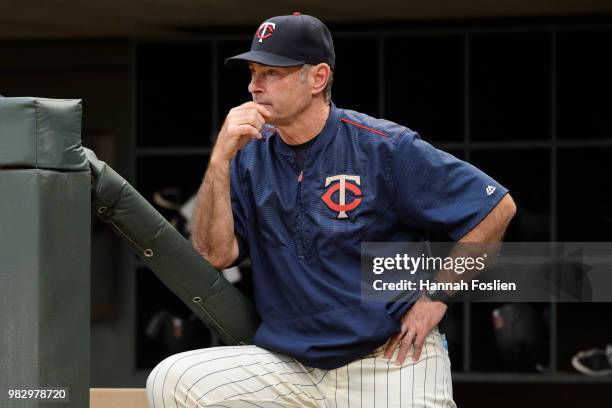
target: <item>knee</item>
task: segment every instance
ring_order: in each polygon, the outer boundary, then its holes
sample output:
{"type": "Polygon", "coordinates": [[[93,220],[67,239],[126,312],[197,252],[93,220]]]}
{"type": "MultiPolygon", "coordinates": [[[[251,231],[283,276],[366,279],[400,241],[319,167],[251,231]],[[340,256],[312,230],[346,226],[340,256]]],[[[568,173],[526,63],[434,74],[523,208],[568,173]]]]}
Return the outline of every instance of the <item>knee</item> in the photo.
{"type": "Polygon", "coordinates": [[[175,377],[174,373],[176,373],[176,361],[180,358],[180,354],[176,354],[168,357],[157,364],[149,374],[146,381],[146,391],[147,395],[150,399],[155,398],[163,398],[165,388],[169,387],[170,381],[174,385],[177,379],[175,377]]]}
{"type": "MultiPolygon", "coordinates": [[[[226,382],[231,383],[232,379],[227,377],[229,369],[240,369],[245,362],[245,356],[252,355],[248,353],[244,354],[244,350],[237,350],[219,347],[181,353],[169,357],[160,362],[149,374],[146,384],[147,394],[150,400],[161,401],[171,401],[177,403],[177,407],[188,407],[214,405],[217,397],[222,397],[220,391],[210,389],[209,384],[226,382]]],[[[232,375],[237,374],[233,370],[232,375]]]]}
{"type": "Polygon", "coordinates": [[[218,361],[207,363],[207,358],[201,358],[200,354],[208,354],[212,352],[211,348],[204,351],[198,350],[176,354],[168,357],[157,364],[148,376],[146,383],[146,390],[150,406],[159,406],[160,401],[164,401],[166,405],[170,402],[178,407],[193,407],[192,394],[197,393],[198,389],[194,387],[196,381],[201,375],[200,373],[209,371],[210,364],[214,364],[217,369],[220,366],[218,361]],[[151,403],[155,400],[155,404],[151,403]]]}

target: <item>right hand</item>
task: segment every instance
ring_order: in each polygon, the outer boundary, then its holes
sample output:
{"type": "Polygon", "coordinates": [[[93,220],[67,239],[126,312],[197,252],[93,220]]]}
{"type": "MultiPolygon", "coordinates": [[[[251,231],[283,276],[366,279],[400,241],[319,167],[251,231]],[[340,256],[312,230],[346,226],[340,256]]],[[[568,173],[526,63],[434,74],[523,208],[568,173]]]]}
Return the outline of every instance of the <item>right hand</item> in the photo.
{"type": "Polygon", "coordinates": [[[230,110],[220,131],[217,140],[213,153],[213,157],[219,158],[224,160],[231,161],[236,154],[250,139],[262,139],[261,130],[265,123],[265,119],[271,115],[269,111],[262,105],[252,102],[247,102],[230,110]]]}

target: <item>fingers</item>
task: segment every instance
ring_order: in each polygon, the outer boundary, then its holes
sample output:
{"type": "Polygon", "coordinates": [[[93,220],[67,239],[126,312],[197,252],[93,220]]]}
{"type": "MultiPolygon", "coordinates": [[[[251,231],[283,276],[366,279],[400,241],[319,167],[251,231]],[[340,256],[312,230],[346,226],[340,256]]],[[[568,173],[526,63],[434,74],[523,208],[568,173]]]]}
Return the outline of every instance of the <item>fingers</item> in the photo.
{"type": "Polygon", "coordinates": [[[257,111],[253,109],[249,110],[243,111],[238,111],[232,112],[228,117],[230,127],[231,126],[235,126],[247,124],[252,126],[259,130],[263,128],[265,121],[264,117],[257,111]]]}
{"type": "Polygon", "coordinates": [[[399,343],[400,347],[396,361],[396,364],[400,365],[404,363],[406,357],[411,349],[413,349],[412,358],[413,362],[417,362],[420,358],[424,345],[427,333],[421,332],[417,329],[409,328],[406,333],[406,335],[402,337],[402,333],[401,333],[390,338],[385,347],[384,357],[388,359],[392,359],[394,351],[399,343]]]}
{"type": "MultiPolygon", "coordinates": [[[[420,301],[413,305],[402,318],[402,326],[399,343],[400,346],[397,358],[396,363],[402,365],[408,352],[412,347],[414,348],[412,358],[415,363],[419,360],[427,337],[431,331],[440,321],[444,315],[447,307],[442,302],[420,301]]],[[[393,336],[388,341],[384,355],[388,359],[392,358],[394,350],[398,343],[397,337],[393,336]]]]}
{"type": "Polygon", "coordinates": [[[263,106],[250,101],[237,107],[232,108],[229,112],[219,133],[213,154],[214,156],[219,157],[225,160],[231,160],[242,147],[248,143],[249,139],[262,139],[261,131],[266,123],[266,117],[270,117],[270,112],[263,106]]]}
{"type": "Polygon", "coordinates": [[[253,102],[252,103],[259,113],[266,118],[271,116],[271,112],[264,106],[253,102]]]}
{"type": "Polygon", "coordinates": [[[399,352],[397,357],[396,364],[402,365],[408,352],[412,346],[413,341],[416,335],[416,331],[411,328],[409,328],[405,336],[401,339],[399,352]]]}
{"type": "Polygon", "coordinates": [[[258,113],[264,117],[268,117],[272,115],[271,114],[269,110],[264,106],[260,104],[250,101],[252,102],[247,102],[239,106],[238,108],[249,109],[255,109],[258,113]]]}
{"type": "Polygon", "coordinates": [[[229,135],[234,135],[240,138],[247,136],[256,139],[262,139],[261,131],[265,124],[265,120],[258,110],[250,108],[251,109],[238,109],[236,108],[231,111],[226,120],[227,124],[226,128],[229,135]]]}
{"type": "Polygon", "coordinates": [[[392,357],[394,352],[402,337],[404,333],[402,332],[398,334],[391,337],[390,337],[385,346],[384,351],[385,349],[384,356],[384,357],[390,360],[392,357]]]}
{"type": "Polygon", "coordinates": [[[414,339],[414,351],[413,356],[412,358],[413,362],[417,362],[419,359],[424,345],[425,339],[426,334],[418,333],[417,334],[414,339]]]}
{"type": "MultiPolygon", "coordinates": [[[[400,340],[400,347],[396,361],[396,365],[402,365],[404,362],[407,355],[411,348],[413,348],[412,359],[413,362],[417,362],[420,358],[428,333],[415,330],[409,329],[406,335],[400,340]]],[[[385,358],[392,359],[393,351],[386,350],[385,355],[384,353],[385,358]]]]}
{"type": "Polygon", "coordinates": [[[235,126],[235,129],[238,134],[242,136],[248,136],[252,138],[253,139],[259,139],[263,138],[259,130],[253,126],[248,124],[242,124],[244,125],[239,125],[235,126]]]}
{"type": "Polygon", "coordinates": [[[263,127],[265,123],[263,117],[258,113],[252,110],[252,112],[239,115],[240,116],[233,116],[230,120],[230,126],[249,125],[255,127],[259,132],[263,127]]]}

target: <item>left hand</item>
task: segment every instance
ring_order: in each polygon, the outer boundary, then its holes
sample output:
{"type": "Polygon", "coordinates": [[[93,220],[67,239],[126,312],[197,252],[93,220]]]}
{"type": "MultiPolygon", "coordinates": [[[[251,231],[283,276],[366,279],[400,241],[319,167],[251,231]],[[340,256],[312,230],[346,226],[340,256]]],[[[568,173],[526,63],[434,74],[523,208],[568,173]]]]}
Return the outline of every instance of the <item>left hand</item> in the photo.
{"type": "Polygon", "coordinates": [[[391,337],[385,346],[385,350],[384,357],[388,359],[392,358],[394,351],[399,343],[401,344],[396,363],[399,365],[403,364],[409,349],[414,342],[413,362],[418,361],[424,345],[425,339],[430,332],[441,320],[447,310],[448,306],[441,302],[437,301],[432,301],[423,295],[408,311],[402,318],[401,328],[401,332],[391,337]]]}

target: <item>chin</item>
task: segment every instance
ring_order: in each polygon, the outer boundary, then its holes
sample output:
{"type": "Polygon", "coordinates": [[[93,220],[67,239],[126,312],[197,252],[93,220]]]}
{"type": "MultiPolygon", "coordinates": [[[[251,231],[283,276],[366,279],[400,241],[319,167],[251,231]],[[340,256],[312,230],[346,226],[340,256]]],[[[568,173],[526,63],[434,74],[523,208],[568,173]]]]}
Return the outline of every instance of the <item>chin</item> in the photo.
{"type": "Polygon", "coordinates": [[[267,124],[275,127],[280,126],[283,124],[276,119],[277,118],[271,117],[270,119],[269,117],[266,121],[267,124]]]}
{"type": "Polygon", "coordinates": [[[281,118],[275,115],[272,115],[271,117],[267,119],[266,123],[267,123],[273,126],[277,127],[290,125],[292,121],[286,118],[281,118]]]}
{"type": "Polygon", "coordinates": [[[271,115],[267,118],[266,119],[266,123],[275,126],[281,125],[283,122],[283,118],[278,115],[274,110],[269,108],[271,115]]]}

